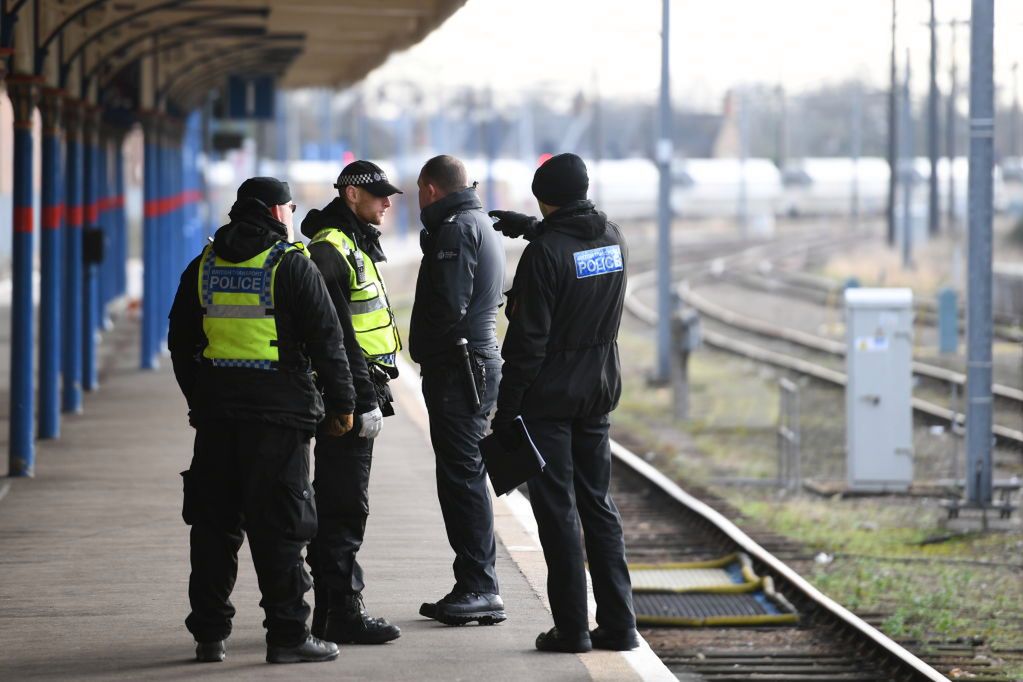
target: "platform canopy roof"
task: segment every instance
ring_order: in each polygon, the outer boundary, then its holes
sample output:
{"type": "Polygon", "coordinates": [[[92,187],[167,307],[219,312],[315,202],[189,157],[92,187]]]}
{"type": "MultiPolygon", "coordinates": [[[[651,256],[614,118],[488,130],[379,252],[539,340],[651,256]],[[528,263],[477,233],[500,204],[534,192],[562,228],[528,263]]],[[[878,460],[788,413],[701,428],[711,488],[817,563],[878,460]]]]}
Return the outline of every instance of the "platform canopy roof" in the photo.
{"type": "Polygon", "coordinates": [[[9,69],[17,74],[41,77],[47,85],[68,90],[73,95],[88,96],[114,84],[136,83],[134,95],[142,107],[192,108],[213,87],[219,86],[228,75],[274,74],[280,87],[343,87],[356,82],[394,53],[418,42],[464,4],[465,0],[0,0],[0,46],[14,55],[9,69]]]}

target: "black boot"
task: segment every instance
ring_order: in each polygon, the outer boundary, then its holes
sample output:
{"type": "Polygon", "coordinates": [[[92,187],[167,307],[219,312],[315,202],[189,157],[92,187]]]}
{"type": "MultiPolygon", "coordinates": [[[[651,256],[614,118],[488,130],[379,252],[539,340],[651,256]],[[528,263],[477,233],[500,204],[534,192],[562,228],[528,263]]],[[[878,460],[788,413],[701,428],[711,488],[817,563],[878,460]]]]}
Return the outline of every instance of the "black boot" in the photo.
{"type": "Polygon", "coordinates": [[[599,626],[590,632],[590,636],[593,648],[617,651],[625,651],[637,648],[640,644],[637,630],[634,628],[623,630],[609,630],[599,626]]]}
{"type": "Polygon", "coordinates": [[[221,662],[225,660],[226,656],[225,640],[218,640],[213,642],[197,642],[196,647],[196,660],[199,662],[221,662]]]}
{"type": "Polygon", "coordinates": [[[353,595],[339,595],[339,601],[332,598],[330,608],[326,618],[324,638],[333,643],[380,644],[397,639],[400,635],[400,629],[382,618],[372,618],[368,616],[361,593],[353,595]]]}
{"type": "Polygon", "coordinates": [[[267,663],[287,663],[320,662],[335,660],[339,654],[339,648],[335,643],[322,641],[310,634],[303,643],[293,646],[287,647],[268,645],[266,659],[267,663]]]}
{"type": "Polygon", "coordinates": [[[550,652],[577,653],[583,653],[591,650],[592,646],[589,632],[585,629],[577,633],[561,633],[556,626],[547,632],[539,634],[534,645],[538,650],[550,652]]]}
{"type": "Polygon", "coordinates": [[[314,595],[314,604],[310,629],[311,634],[317,638],[324,639],[324,633],[328,609],[328,597],[329,591],[326,585],[323,585],[321,581],[314,581],[313,589],[314,595]]]}
{"type": "MultiPolygon", "coordinates": [[[[492,625],[506,620],[503,601],[499,595],[491,593],[467,592],[452,592],[435,604],[434,615],[428,616],[448,625],[463,625],[475,620],[481,625],[492,625]]],[[[423,615],[427,615],[424,610],[428,604],[424,604],[419,611],[423,615]]]]}

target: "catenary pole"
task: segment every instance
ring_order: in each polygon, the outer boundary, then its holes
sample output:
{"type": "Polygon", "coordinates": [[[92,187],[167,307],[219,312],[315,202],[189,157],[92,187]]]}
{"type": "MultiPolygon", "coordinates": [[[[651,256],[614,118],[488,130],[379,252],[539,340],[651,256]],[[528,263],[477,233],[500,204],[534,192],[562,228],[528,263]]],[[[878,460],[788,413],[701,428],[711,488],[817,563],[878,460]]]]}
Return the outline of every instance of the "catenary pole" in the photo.
{"type": "Polygon", "coordinates": [[[947,99],[946,126],[946,144],[949,167],[948,186],[948,220],[949,230],[955,235],[958,231],[956,217],[956,192],[954,168],[956,153],[956,122],[957,118],[956,105],[958,94],[957,63],[956,57],[957,29],[958,22],[952,21],[951,26],[950,51],[950,63],[949,67],[950,87],[947,99]]]}
{"type": "Polygon", "coordinates": [[[905,75],[902,92],[901,123],[900,137],[901,141],[901,151],[899,167],[899,178],[902,183],[902,193],[901,248],[903,268],[911,268],[913,263],[912,253],[913,247],[913,194],[915,175],[914,133],[911,88],[911,66],[909,50],[906,54],[905,75]]]}
{"type": "Polygon", "coordinates": [[[898,174],[898,162],[897,155],[898,145],[897,90],[898,86],[897,79],[896,47],[897,41],[897,17],[896,0],[892,0],[891,27],[891,45],[888,102],[888,134],[887,155],[889,170],[887,213],[887,245],[892,248],[896,242],[896,201],[898,174]]]}
{"type": "Polygon", "coordinates": [[[967,464],[966,480],[967,502],[972,506],[987,506],[991,501],[992,487],[992,232],[994,105],[993,70],[993,0],[972,0],[970,43],[970,80],[968,214],[967,399],[966,432],[967,464]]]}
{"type": "Polygon", "coordinates": [[[928,206],[928,234],[932,236],[937,235],[940,230],[940,214],[937,170],[939,151],[939,131],[938,114],[939,96],[937,82],[937,26],[935,8],[936,0],[930,0],[930,19],[929,23],[930,41],[929,82],[927,139],[930,168],[928,206]]]}
{"type": "Polygon", "coordinates": [[[670,0],[662,0],[661,69],[659,118],[659,137],[656,147],[656,156],[660,171],[658,205],[658,277],[657,364],[654,378],[659,382],[667,382],[670,377],[671,269],[671,239],[670,178],[673,153],[672,112],[670,97],[670,75],[669,52],[670,24],[670,0]]]}

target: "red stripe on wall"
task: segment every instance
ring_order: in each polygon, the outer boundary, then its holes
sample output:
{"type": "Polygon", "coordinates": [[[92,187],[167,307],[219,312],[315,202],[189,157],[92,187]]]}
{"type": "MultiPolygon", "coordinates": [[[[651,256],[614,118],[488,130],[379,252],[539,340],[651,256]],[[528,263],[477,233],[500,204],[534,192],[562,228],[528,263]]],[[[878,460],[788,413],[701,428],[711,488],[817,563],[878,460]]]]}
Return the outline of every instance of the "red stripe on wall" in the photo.
{"type": "Polygon", "coordinates": [[[90,224],[94,224],[98,221],[99,211],[98,203],[94,202],[85,206],[85,213],[86,221],[90,224]]]}
{"type": "Polygon", "coordinates": [[[60,229],[64,210],[64,204],[59,204],[52,206],[44,206],[42,210],[42,229],[60,229]]]}
{"type": "Polygon", "coordinates": [[[100,199],[97,203],[99,212],[101,213],[117,209],[123,207],[124,203],[123,197],[117,196],[111,196],[100,199]]]}
{"type": "Polygon", "coordinates": [[[76,228],[81,227],[83,220],[83,212],[81,206],[71,206],[66,208],[67,214],[67,222],[69,227],[76,228]]]}
{"type": "Polygon", "coordinates": [[[14,220],[13,231],[16,233],[33,233],[33,220],[34,214],[32,206],[16,206],[14,209],[14,220]]]}
{"type": "MultiPolygon", "coordinates": [[[[175,195],[152,200],[144,203],[144,217],[149,218],[155,218],[180,209],[187,204],[197,202],[201,200],[202,196],[201,192],[193,190],[175,195]]],[[[124,203],[123,197],[116,197],[117,202],[116,207],[123,207],[124,203]]]]}

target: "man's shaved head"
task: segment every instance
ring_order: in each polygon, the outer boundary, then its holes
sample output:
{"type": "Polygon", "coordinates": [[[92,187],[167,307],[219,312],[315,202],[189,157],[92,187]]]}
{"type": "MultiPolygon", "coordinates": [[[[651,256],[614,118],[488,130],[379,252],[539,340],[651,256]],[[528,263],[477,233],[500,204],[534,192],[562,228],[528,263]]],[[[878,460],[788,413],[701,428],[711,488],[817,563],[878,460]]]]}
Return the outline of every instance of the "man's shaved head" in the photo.
{"type": "Polygon", "coordinates": [[[449,155],[439,155],[428,160],[421,170],[421,179],[432,184],[445,195],[466,188],[468,184],[467,173],[463,163],[458,159],[449,155]]]}

